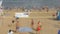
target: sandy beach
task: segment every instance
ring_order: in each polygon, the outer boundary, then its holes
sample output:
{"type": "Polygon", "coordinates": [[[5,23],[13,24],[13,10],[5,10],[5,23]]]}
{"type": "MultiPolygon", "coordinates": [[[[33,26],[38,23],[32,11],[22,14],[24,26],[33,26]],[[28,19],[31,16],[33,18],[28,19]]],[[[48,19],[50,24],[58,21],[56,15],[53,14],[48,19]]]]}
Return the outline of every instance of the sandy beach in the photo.
{"type": "MultiPolygon", "coordinates": [[[[52,15],[56,13],[58,11],[54,10],[50,10],[47,12],[44,10],[38,11],[40,10],[31,10],[31,12],[29,12],[29,17],[27,18],[19,18],[18,20],[21,28],[22,27],[26,27],[24,26],[31,27],[31,19],[35,20],[34,21],[34,27],[32,28],[36,29],[38,21],[40,21],[42,24],[42,31],[41,29],[40,34],[58,34],[58,30],[60,29],[59,25],[60,27],[60,21],[53,19],[57,17],[55,16],[53,17],[52,15]]],[[[5,15],[1,16],[0,17],[1,24],[0,25],[0,34],[7,34],[9,29],[15,30],[16,22],[15,18],[14,17],[16,12],[24,12],[21,10],[16,11],[18,10],[4,10],[5,15]],[[12,23],[12,20],[15,20],[15,23],[12,23]],[[7,16],[6,17],[6,15],[7,15],[7,16]],[[9,25],[10,25],[10,26],[9,27],[9,25]]],[[[36,34],[36,30],[32,30],[34,31],[32,33],[26,32],[27,33],[16,32],[13,34],[33,34],[31,33],[36,34]]]]}

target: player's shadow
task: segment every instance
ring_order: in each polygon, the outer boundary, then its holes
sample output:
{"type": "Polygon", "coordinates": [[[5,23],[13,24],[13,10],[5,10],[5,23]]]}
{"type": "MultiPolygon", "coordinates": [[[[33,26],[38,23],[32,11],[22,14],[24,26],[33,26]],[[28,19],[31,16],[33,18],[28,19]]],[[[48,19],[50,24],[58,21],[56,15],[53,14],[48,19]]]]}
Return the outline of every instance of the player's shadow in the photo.
{"type": "MultiPolygon", "coordinates": [[[[35,34],[37,33],[29,32],[29,34],[35,34]]],[[[32,28],[32,30],[37,31],[36,29],[32,28]]]]}
{"type": "Polygon", "coordinates": [[[30,34],[34,34],[36,33],[30,32],[28,33],[30,34]]]}
{"type": "Polygon", "coordinates": [[[60,20],[59,20],[56,18],[48,18],[49,20],[60,21],[60,20]]]}
{"type": "Polygon", "coordinates": [[[37,29],[31,28],[35,31],[37,31],[37,29]]]}
{"type": "Polygon", "coordinates": [[[60,28],[60,26],[55,24],[54,27],[59,28],[60,28]]]}

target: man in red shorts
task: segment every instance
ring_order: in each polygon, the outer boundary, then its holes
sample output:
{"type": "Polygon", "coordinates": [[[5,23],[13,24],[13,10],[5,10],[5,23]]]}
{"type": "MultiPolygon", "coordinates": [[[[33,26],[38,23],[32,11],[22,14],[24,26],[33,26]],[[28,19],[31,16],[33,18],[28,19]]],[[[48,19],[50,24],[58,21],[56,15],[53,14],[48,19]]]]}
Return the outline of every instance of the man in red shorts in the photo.
{"type": "Polygon", "coordinates": [[[39,20],[37,30],[37,34],[40,34],[41,28],[41,24],[39,20]]]}

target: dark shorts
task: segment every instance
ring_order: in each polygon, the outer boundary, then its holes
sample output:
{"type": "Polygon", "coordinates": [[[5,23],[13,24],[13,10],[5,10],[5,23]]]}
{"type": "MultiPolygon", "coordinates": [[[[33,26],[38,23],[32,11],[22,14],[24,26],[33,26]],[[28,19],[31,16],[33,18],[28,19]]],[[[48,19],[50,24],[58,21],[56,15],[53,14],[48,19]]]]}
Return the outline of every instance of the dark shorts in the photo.
{"type": "Polygon", "coordinates": [[[16,27],[16,29],[19,29],[19,27],[16,27]]]}

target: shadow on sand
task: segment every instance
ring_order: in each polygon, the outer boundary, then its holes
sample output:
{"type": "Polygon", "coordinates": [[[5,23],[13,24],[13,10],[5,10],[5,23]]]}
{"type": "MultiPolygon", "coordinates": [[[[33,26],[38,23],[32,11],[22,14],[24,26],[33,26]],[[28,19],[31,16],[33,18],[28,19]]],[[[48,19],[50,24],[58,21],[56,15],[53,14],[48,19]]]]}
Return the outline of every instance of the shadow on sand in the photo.
{"type": "Polygon", "coordinates": [[[60,26],[55,24],[54,27],[59,28],[60,28],[60,26]]]}
{"type": "Polygon", "coordinates": [[[60,21],[60,20],[59,20],[56,18],[48,18],[48,19],[56,21],[60,21]]]}
{"type": "MultiPolygon", "coordinates": [[[[37,33],[31,32],[28,33],[31,34],[35,34],[37,33]]],[[[37,31],[36,29],[32,28],[32,30],[37,31]]]]}
{"type": "Polygon", "coordinates": [[[36,29],[32,28],[34,31],[38,31],[36,29]]]}
{"type": "Polygon", "coordinates": [[[36,33],[30,32],[28,33],[30,34],[34,34],[36,33]]]}

